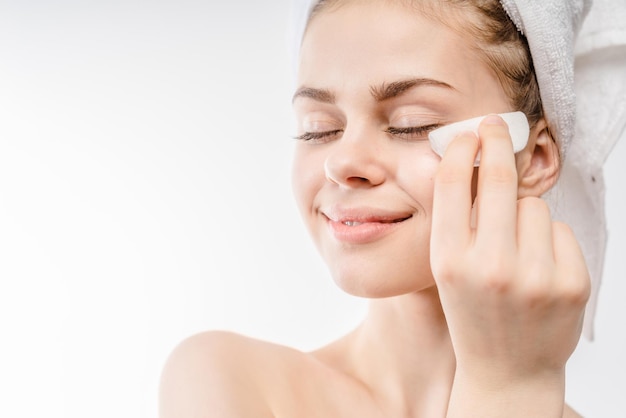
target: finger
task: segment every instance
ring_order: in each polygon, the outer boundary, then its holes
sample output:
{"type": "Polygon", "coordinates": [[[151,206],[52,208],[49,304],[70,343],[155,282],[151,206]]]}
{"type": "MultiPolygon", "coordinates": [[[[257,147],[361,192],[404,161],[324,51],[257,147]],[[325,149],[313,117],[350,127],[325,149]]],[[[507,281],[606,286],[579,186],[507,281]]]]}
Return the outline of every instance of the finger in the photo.
{"type": "Polygon", "coordinates": [[[435,181],[432,215],[431,248],[452,250],[456,248],[464,248],[469,240],[471,231],[470,221],[472,202],[471,185],[473,170],[473,164],[478,148],[478,139],[475,134],[468,132],[461,134],[450,143],[439,165],[435,181]]]}
{"type": "Polygon", "coordinates": [[[561,281],[560,286],[561,290],[561,296],[574,303],[584,305],[587,301],[590,295],[591,289],[591,284],[588,270],[583,253],[573,232],[566,224],[558,222],[553,222],[553,244],[556,264],[560,272],[559,276],[561,281]]]}
{"type": "Polygon", "coordinates": [[[518,180],[512,143],[506,123],[498,115],[490,115],[483,120],[479,127],[479,133],[481,148],[481,158],[478,181],[478,190],[476,199],[477,209],[477,241],[489,241],[490,245],[503,246],[515,245],[515,240],[517,217],[517,206],[518,180]]]}
{"type": "Polygon", "coordinates": [[[554,262],[554,257],[552,227],[552,221],[550,211],[547,205],[542,199],[534,197],[529,197],[517,201],[517,244],[519,251],[521,257],[525,260],[541,259],[547,262],[554,262]]]}

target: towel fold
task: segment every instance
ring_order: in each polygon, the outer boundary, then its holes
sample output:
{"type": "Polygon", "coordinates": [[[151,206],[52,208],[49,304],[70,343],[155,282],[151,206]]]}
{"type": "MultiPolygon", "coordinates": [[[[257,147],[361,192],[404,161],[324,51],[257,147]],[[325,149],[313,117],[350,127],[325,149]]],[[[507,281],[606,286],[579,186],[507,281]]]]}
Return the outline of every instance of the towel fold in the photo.
{"type": "Polygon", "coordinates": [[[523,0],[501,0],[503,6],[520,31],[527,37],[536,71],[546,118],[560,146],[564,161],[559,180],[556,185],[545,197],[551,207],[554,218],[571,225],[583,250],[592,281],[591,296],[587,306],[583,331],[589,340],[594,338],[593,326],[603,269],[607,239],[605,212],[605,188],[603,176],[603,165],[618,139],[626,134],[626,3],[622,0],[595,0],[592,6],[589,0],[545,0],[540,3],[523,0]]]}
{"type": "Polygon", "coordinates": [[[560,189],[567,200],[562,206],[575,208],[579,204],[585,209],[565,215],[564,220],[575,226],[585,252],[592,279],[592,294],[587,307],[584,332],[589,339],[593,339],[593,326],[603,269],[607,237],[604,202],[605,190],[602,167],[617,141],[626,138],[626,2],[619,0],[596,0],[583,27],[576,45],[575,74],[575,90],[577,97],[577,119],[575,139],[572,143],[570,155],[566,161],[566,171],[578,171],[581,181],[577,184],[571,180],[576,176],[565,177],[560,189]]]}

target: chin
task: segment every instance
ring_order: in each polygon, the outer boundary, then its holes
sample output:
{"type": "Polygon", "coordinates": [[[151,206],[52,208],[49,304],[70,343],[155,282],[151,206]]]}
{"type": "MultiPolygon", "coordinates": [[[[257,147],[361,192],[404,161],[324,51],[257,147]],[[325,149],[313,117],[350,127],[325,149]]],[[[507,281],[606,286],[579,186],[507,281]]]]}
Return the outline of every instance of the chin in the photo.
{"type": "Polygon", "coordinates": [[[408,265],[395,262],[383,263],[368,263],[330,266],[330,271],[334,281],[345,292],[355,296],[374,299],[393,297],[421,291],[435,285],[433,277],[429,267],[408,265]]]}

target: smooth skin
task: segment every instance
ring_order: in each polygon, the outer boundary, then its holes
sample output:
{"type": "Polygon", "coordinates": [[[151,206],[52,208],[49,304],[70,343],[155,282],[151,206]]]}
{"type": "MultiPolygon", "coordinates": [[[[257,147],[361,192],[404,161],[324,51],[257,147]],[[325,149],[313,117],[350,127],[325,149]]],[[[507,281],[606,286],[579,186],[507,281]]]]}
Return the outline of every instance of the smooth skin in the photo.
{"type": "Polygon", "coordinates": [[[386,1],[352,2],[314,18],[303,41],[294,106],[301,135],[310,140],[299,140],[294,158],[294,194],[307,228],[338,285],[348,292],[371,299],[369,313],[360,326],[342,339],[309,353],[224,332],[203,333],[185,340],[172,354],[163,372],[160,401],[160,417],[299,417],[578,417],[564,402],[564,367],[580,336],[584,307],[589,294],[589,279],[579,247],[568,227],[551,221],[547,207],[538,197],[554,185],[559,169],[558,151],[543,119],[531,131],[527,148],[515,156],[507,130],[500,117],[486,119],[479,128],[479,137],[465,133],[454,140],[441,160],[429,147],[425,132],[407,132],[405,128],[440,125],[481,115],[513,110],[497,79],[464,37],[406,6],[386,1]],[[479,146],[483,157],[477,174],[472,165],[479,146]]]}

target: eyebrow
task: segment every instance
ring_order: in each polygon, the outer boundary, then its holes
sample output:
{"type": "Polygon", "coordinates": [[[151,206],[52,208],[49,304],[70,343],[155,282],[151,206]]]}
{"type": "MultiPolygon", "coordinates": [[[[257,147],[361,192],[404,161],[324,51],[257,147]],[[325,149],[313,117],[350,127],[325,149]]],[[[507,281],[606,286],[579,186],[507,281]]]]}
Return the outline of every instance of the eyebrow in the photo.
{"type": "Polygon", "coordinates": [[[444,88],[452,90],[457,90],[446,82],[428,78],[412,78],[410,79],[396,81],[389,83],[384,83],[379,86],[371,86],[370,91],[372,95],[379,103],[402,95],[412,88],[420,86],[432,86],[444,88]]]}
{"type": "Polygon", "coordinates": [[[334,104],[336,99],[334,94],[330,91],[326,89],[320,89],[308,87],[302,87],[297,90],[292,99],[292,103],[298,98],[304,97],[312,99],[321,102],[330,104],[334,104]]]}
{"type": "MultiPolygon", "coordinates": [[[[396,81],[388,83],[383,83],[379,86],[370,86],[370,92],[376,101],[381,102],[403,95],[409,90],[415,87],[426,86],[432,86],[444,88],[451,90],[456,90],[453,86],[442,81],[428,78],[411,78],[409,79],[396,81]]],[[[292,103],[298,98],[309,98],[323,103],[334,104],[336,100],[335,96],[329,89],[320,89],[305,86],[298,89],[292,99],[292,103]]]]}

